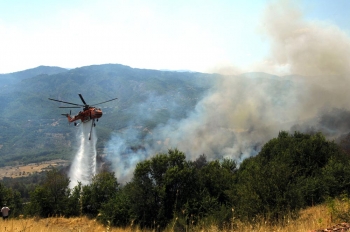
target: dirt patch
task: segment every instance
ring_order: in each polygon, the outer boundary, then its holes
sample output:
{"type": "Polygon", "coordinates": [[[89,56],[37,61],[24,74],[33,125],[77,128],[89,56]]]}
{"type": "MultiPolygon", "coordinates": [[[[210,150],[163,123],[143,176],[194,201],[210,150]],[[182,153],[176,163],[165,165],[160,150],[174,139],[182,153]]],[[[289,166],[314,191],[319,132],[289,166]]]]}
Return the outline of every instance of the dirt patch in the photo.
{"type": "Polygon", "coordinates": [[[69,166],[70,162],[66,160],[57,159],[59,160],[54,160],[37,163],[31,163],[26,165],[22,165],[10,166],[0,167],[0,180],[4,178],[5,177],[16,178],[21,177],[25,177],[35,173],[39,173],[45,171],[53,169],[53,168],[69,166]]]}

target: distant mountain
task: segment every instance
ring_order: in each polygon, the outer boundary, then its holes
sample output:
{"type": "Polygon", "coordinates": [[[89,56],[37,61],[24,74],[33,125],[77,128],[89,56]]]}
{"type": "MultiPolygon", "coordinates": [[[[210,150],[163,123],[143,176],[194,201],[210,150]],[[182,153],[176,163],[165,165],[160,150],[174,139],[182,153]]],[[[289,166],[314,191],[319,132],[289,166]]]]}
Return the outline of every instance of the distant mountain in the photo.
{"type": "Polygon", "coordinates": [[[44,66],[41,66],[34,68],[16,72],[5,74],[0,74],[0,88],[10,84],[18,83],[24,79],[30,78],[38,75],[45,74],[49,75],[56,74],[58,73],[67,71],[67,69],[62,68],[58,67],[44,66]]]}
{"type": "MultiPolygon", "coordinates": [[[[98,136],[98,147],[102,151],[112,132],[120,131],[131,126],[150,130],[160,124],[172,119],[180,119],[190,112],[212,84],[213,78],[219,75],[189,72],[178,72],[137,69],[122,65],[114,64],[88,66],[69,70],[63,68],[42,66],[35,68],[13,73],[0,75],[0,108],[2,112],[0,119],[0,164],[4,165],[19,162],[25,163],[59,158],[70,159],[74,150],[76,128],[69,126],[67,120],[60,114],[69,112],[69,109],[63,109],[57,108],[63,104],[47,100],[51,98],[82,104],[77,94],[81,93],[88,104],[93,104],[117,97],[118,100],[102,105],[104,114],[103,118],[98,122],[96,128],[98,136]]],[[[76,114],[79,109],[72,109],[72,114],[76,114]]]]}

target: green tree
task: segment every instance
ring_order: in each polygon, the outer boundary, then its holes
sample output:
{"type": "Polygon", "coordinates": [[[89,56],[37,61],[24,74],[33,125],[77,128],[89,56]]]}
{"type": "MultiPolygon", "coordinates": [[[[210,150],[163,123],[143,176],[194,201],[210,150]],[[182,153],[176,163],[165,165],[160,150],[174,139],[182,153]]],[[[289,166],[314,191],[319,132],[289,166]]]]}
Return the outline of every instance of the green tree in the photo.
{"type": "Polygon", "coordinates": [[[66,213],[65,211],[66,216],[81,216],[82,212],[82,184],[81,182],[77,182],[79,183],[72,189],[67,202],[66,213]]]}
{"type": "Polygon", "coordinates": [[[199,173],[200,181],[209,192],[211,196],[217,198],[219,204],[225,204],[230,201],[226,191],[230,190],[233,183],[233,177],[236,170],[236,164],[233,160],[225,159],[220,162],[220,160],[215,160],[210,162],[202,168],[200,169],[199,173]]]}
{"type": "Polygon", "coordinates": [[[11,215],[15,217],[22,213],[22,200],[19,191],[11,189],[12,188],[7,188],[4,184],[0,182],[0,207],[1,207],[6,204],[10,209],[10,211],[11,215]]]}
{"type": "Polygon", "coordinates": [[[134,176],[132,180],[129,184],[129,189],[128,193],[132,202],[131,209],[131,214],[136,223],[142,227],[147,226],[151,226],[154,221],[156,220],[156,216],[158,211],[158,204],[160,201],[155,189],[155,182],[153,182],[151,174],[151,160],[145,160],[145,161],[138,163],[134,172],[134,176]]]}
{"type": "MultiPolygon", "coordinates": [[[[326,174],[332,176],[347,174],[345,166],[338,163],[350,159],[344,155],[334,142],[326,140],[323,135],[319,133],[312,135],[304,134],[297,132],[292,135],[282,131],[277,138],[275,138],[266,143],[259,154],[255,157],[244,160],[239,169],[235,181],[235,205],[239,215],[243,218],[250,219],[260,214],[270,218],[281,218],[287,213],[295,211],[303,207],[314,204],[321,203],[330,192],[330,183],[335,184],[338,182],[332,177],[328,177],[329,183],[325,183],[324,179],[326,174]]],[[[343,180],[343,187],[348,186],[343,180]]],[[[340,187],[333,194],[339,193],[340,187]]]]}
{"type": "Polygon", "coordinates": [[[194,174],[193,169],[185,159],[185,154],[175,149],[173,150],[168,150],[168,154],[158,154],[149,160],[138,163],[134,172],[134,176],[128,190],[130,195],[130,199],[133,203],[131,207],[131,214],[139,225],[148,227],[159,226],[163,227],[173,218],[176,213],[181,211],[189,198],[191,198],[196,191],[197,181],[194,174]]]}
{"type": "Polygon", "coordinates": [[[177,216],[181,216],[178,221],[182,228],[185,229],[184,226],[189,226],[189,223],[195,224],[199,221],[214,222],[220,225],[231,218],[232,214],[232,196],[233,178],[237,170],[235,161],[230,159],[214,160],[208,162],[205,155],[201,155],[194,161],[189,161],[193,185],[189,188],[190,194],[184,199],[182,201],[181,211],[179,211],[177,216]]]}
{"type": "Polygon", "coordinates": [[[70,194],[70,190],[68,186],[70,181],[68,177],[64,174],[59,172],[56,168],[47,172],[46,177],[43,184],[36,187],[34,191],[30,195],[30,203],[28,206],[27,213],[31,215],[39,215],[43,217],[46,217],[54,215],[65,215],[67,210],[67,204],[70,194]]]}
{"type": "Polygon", "coordinates": [[[338,197],[341,192],[345,194],[350,195],[350,161],[348,155],[344,155],[343,157],[332,157],[327,164],[322,170],[322,185],[325,187],[324,190],[329,197],[338,197]]]}
{"type": "Polygon", "coordinates": [[[99,220],[100,221],[104,224],[109,224],[113,226],[124,227],[125,227],[131,224],[132,218],[130,212],[131,205],[133,204],[130,200],[130,198],[128,194],[128,190],[129,186],[128,184],[122,188],[121,187],[117,193],[116,193],[114,197],[111,198],[106,202],[101,205],[99,220]]]}
{"type": "Polygon", "coordinates": [[[116,177],[114,176],[114,172],[103,171],[92,178],[91,184],[82,187],[82,209],[83,213],[93,217],[97,216],[101,208],[102,204],[109,201],[109,199],[114,198],[118,190],[119,183],[117,181],[116,177]]]}

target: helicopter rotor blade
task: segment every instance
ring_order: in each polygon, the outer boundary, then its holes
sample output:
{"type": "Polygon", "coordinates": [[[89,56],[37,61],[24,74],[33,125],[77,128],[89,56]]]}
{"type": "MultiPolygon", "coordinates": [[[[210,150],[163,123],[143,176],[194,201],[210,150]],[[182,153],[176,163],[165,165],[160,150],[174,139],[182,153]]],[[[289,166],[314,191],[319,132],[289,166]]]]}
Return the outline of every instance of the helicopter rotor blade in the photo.
{"type": "Polygon", "coordinates": [[[94,106],[108,102],[118,99],[119,98],[116,98],[106,101],[95,104],[92,105],[94,106]]]}
{"type": "Polygon", "coordinates": [[[83,107],[83,105],[81,105],[73,103],[63,101],[50,98],[47,98],[50,100],[64,103],[74,105],[83,107]]]}
{"type": "Polygon", "coordinates": [[[77,106],[77,107],[72,106],[68,106],[66,107],[57,107],[60,108],[82,108],[77,106]]]}
{"type": "Polygon", "coordinates": [[[87,104],[83,98],[81,94],[78,94],[81,100],[84,104],[84,105],[88,105],[87,104]]]}

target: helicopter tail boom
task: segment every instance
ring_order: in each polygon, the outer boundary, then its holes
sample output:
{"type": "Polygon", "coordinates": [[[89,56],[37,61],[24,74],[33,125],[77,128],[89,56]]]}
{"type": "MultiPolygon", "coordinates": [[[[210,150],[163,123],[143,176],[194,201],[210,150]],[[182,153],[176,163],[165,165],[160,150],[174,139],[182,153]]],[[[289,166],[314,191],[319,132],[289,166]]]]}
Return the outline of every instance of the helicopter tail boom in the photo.
{"type": "Polygon", "coordinates": [[[70,114],[66,113],[68,114],[62,114],[62,115],[67,117],[69,123],[76,121],[75,120],[74,116],[73,119],[70,114]]]}

